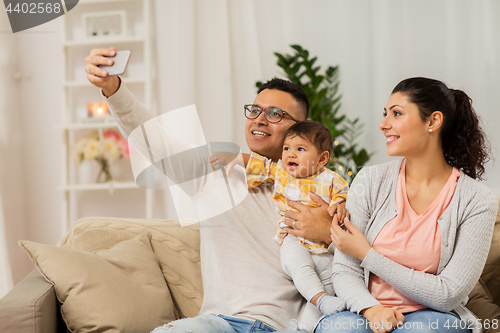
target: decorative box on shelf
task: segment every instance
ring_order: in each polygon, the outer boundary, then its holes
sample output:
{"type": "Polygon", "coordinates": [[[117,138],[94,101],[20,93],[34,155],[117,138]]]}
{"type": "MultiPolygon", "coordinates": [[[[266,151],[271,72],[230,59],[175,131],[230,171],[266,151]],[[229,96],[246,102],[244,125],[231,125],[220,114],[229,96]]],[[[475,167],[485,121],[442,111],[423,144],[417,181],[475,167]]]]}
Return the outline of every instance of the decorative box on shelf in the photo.
{"type": "Polygon", "coordinates": [[[85,37],[88,39],[98,38],[100,39],[112,37],[113,38],[125,38],[127,29],[126,26],[126,10],[116,10],[114,11],[109,11],[85,13],[82,16],[85,37]]]}

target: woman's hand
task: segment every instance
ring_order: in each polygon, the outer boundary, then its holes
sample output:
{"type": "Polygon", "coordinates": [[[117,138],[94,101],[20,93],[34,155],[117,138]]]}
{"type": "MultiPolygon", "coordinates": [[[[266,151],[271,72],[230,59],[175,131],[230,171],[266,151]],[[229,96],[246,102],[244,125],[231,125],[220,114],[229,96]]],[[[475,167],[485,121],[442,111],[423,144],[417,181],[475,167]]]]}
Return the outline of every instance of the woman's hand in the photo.
{"type": "Polygon", "coordinates": [[[337,250],[341,251],[343,253],[357,258],[362,261],[363,261],[366,255],[371,248],[371,246],[368,242],[365,236],[350,222],[348,218],[344,218],[344,226],[342,226],[348,230],[344,230],[340,224],[339,226],[338,213],[333,218],[330,231],[331,233],[331,238],[337,250]]]}
{"type": "Polygon", "coordinates": [[[399,326],[403,325],[404,319],[404,315],[399,311],[393,309],[387,308],[381,305],[377,305],[372,307],[371,307],[364,310],[360,313],[371,323],[370,327],[374,333],[383,333],[392,331],[399,326]]]}

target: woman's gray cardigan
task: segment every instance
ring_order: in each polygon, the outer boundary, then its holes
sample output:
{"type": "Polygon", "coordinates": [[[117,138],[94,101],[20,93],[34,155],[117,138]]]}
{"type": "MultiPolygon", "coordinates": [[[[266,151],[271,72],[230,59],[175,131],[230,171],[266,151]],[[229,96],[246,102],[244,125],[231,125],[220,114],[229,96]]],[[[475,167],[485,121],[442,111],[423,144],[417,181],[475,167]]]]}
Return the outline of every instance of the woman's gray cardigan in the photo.
{"type": "MultiPolygon", "coordinates": [[[[372,248],[362,262],[356,258],[344,254],[337,250],[334,256],[332,277],[336,294],[346,301],[348,309],[357,313],[366,308],[380,304],[370,293],[367,288],[370,272],[380,277],[400,292],[415,301],[432,309],[445,312],[453,310],[464,320],[476,318],[465,307],[469,294],[481,275],[490,247],[498,205],[498,201],[490,189],[462,173],[459,180],[450,204],[438,220],[441,230],[441,254],[437,275],[424,273],[399,264],[381,255],[372,248]]],[[[398,176],[402,159],[384,164],[364,168],[358,173],[349,190],[346,207],[350,214],[353,225],[364,233],[371,245],[377,235],[385,224],[396,216],[398,212],[395,199],[395,193],[398,176]]]]}

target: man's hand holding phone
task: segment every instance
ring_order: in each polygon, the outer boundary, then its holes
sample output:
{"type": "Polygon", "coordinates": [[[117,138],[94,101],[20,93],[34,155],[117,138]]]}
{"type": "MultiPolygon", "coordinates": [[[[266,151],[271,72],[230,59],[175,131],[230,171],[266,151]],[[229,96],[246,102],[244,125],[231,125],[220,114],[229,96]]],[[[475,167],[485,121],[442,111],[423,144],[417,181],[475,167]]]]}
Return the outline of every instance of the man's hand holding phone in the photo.
{"type": "Polygon", "coordinates": [[[87,78],[92,84],[101,89],[106,97],[109,97],[117,91],[120,85],[120,80],[118,76],[110,76],[107,71],[98,67],[99,65],[108,66],[114,66],[114,60],[108,57],[116,57],[117,51],[113,46],[109,48],[104,48],[92,49],[90,55],[85,58],[86,65],[85,70],[87,74],[87,78]]]}

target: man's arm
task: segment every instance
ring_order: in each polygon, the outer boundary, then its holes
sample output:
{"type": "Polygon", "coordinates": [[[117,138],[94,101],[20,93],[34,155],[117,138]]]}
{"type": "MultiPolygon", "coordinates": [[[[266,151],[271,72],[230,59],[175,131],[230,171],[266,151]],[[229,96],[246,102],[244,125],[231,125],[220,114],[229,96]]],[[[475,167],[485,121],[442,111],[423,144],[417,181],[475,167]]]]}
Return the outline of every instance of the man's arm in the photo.
{"type": "Polygon", "coordinates": [[[108,64],[109,59],[104,56],[112,55],[117,51],[113,48],[107,49],[93,49],[86,59],[86,70],[89,81],[97,87],[101,88],[103,95],[108,96],[106,100],[109,106],[111,113],[116,121],[121,132],[134,149],[153,167],[157,168],[176,184],[183,184],[182,188],[191,196],[203,187],[207,179],[206,175],[212,172],[209,161],[208,146],[199,147],[191,145],[170,133],[161,122],[165,114],[154,118],[149,110],[137,100],[117,76],[107,77],[102,77],[98,75],[108,75],[96,66],[102,64],[108,64]],[[134,130],[133,138],[129,137],[134,130]]]}

